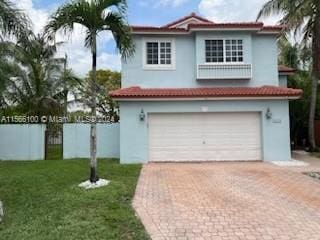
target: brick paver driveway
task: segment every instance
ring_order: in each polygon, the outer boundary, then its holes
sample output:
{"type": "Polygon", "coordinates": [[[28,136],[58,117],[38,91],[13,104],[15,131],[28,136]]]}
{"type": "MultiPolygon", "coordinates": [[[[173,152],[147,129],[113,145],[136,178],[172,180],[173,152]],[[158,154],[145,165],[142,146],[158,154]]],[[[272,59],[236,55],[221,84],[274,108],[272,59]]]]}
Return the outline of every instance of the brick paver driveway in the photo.
{"type": "Polygon", "coordinates": [[[240,239],[275,240],[294,239],[305,240],[320,239],[320,182],[296,170],[292,171],[285,167],[278,167],[268,163],[204,163],[192,164],[164,163],[160,164],[154,163],[144,165],[138,184],[134,201],[134,206],[143,223],[153,239],[218,239],[223,240],[240,239]]]}

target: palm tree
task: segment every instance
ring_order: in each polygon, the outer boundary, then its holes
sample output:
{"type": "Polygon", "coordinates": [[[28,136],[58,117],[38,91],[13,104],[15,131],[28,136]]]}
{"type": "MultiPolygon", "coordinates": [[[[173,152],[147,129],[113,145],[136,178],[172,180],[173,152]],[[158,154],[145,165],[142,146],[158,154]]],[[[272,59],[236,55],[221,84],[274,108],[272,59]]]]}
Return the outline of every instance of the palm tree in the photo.
{"type": "Polygon", "coordinates": [[[282,14],[283,16],[279,23],[286,25],[289,32],[293,30],[296,34],[301,32],[303,36],[303,44],[308,45],[311,41],[312,51],[312,73],[311,96],[309,118],[309,140],[312,150],[316,149],[314,130],[314,121],[316,109],[317,95],[318,82],[320,78],[320,0],[269,0],[262,8],[259,13],[257,19],[259,19],[264,16],[268,16],[274,14],[282,14]]]}
{"type": "MultiPolygon", "coordinates": [[[[71,33],[74,29],[75,24],[81,24],[86,30],[85,47],[91,48],[92,58],[92,74],[90,88],[91,104],[90,102],[92,120],[96,118],[96,80],[97,46],[97,38],[98,34],[104,31],[110,31],[113,35],[117,46],[123,58],[129,57],[134,51],[133,43],[131,38],[130,29],[125,20],[127,5],[125,0],[75,0],[60,7],[53,15],[45,30],[51,38],[61,29],[64,33],[71,33]]],[[[90,153],[91,157],[90,166],[90,181],[95,182],[99,179],[97,173],[96,146],[96,124],[93,120],[91,124],[90,133],[90,153]]]]}
{"type": "Polygon", "coordinates": [[[59,101],[60,92],[62,91],[61,84],[61,80],[63,60],[54,57],[56,53],[56,45],[52,45],[46,42],[46,39],[41,35],[35,35],[30,32],[28,36],[22,37],[14,44],[10,42],[1,42],[0,47],[6,49],[1,58],[5,58],[6,66],[2,74],[6,79],[5,91],[0,95],[9,105],[17,106],[22,113],[29,115],[34,115],[38,116],[56,114],[61,112],[61,105],[59,101]]]}
{"type": "Polygon", "coordinates": [[[63,72],[61,76],[61,81],[62,89],[61,93],[63,101],[63,113],[64,117],[67,117],[68,113],[68,105],[74,101],[72,100],[73,101],[68,101],[68,96],[70,92],[74,96],[76,96],[83,85],[82,79],[75,75],[72,69],[67,68],[68,64],[68,59],[67,54],[65,54],[64,63],[63,72]]]}
{"type": "Polygon", "coordinates": [[[5,36],[12,35],[19,36],[24,33],[29,29],[29,20],[27,16],[13,5],[9,0],[0,0],[0,39],[1,39],[5,36]]]}
{"type": "MultiPolygon", "coordinates": [[[[0,41],[3,41],[4,38],[10,36],[14,36],[18,37],[25,34],[28,30],[30,26],[29,25],[30,21],[26,15],[15,7],[9,0],[0,0],[0,41]]],[[[9,73],[8,72],[13,66],[7,63],[2,53],[6,50],[2,47],[0,57],[0,92],[2,92],[5,84],[7,84],[5,75],[9,73]]],[[[3,98],[0,102],[4,102],[3,98]]]]}
{"type": "Polygon", "coordinates": [[[297,69],[299,68],[300,60],[300,54],[301,50],[299,45],[297,43],[293,45],[288,39],[286,35],[283,35],[278,41],[279,54],[278,59],[279,64],[291,67],[292,68],[297,69]]]}

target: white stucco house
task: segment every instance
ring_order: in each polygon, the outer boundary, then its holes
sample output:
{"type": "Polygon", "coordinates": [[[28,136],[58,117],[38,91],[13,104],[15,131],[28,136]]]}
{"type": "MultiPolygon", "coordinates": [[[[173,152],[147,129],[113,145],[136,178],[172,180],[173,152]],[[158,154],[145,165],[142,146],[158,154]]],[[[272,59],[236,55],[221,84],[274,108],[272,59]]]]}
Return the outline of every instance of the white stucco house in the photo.
{"type": "Polygon", "coordinates": [[[243,23],[214,23],[193,13],[162,27],[132,26],[133,39],[136,47],[135,55],[122,63],[122,89],[112,92],[112,97],[120,103],[120,158],[122,163],[177,161],[189,162],[194,161],[286,161],[291,160],[289,128],[289,101],[297,99],[302,95],[302,90],[286,88],[287,75],[294,73],[292,69],[277,65],[277,39],[283,28],[282,26],[266,26],[261,22],[243,23]]]}

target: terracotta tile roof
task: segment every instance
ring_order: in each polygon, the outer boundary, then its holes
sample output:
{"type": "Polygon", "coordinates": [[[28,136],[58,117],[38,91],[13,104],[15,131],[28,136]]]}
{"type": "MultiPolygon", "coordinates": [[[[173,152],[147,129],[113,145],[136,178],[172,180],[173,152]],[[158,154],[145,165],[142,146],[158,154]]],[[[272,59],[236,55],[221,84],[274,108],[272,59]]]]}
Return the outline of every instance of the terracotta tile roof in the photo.
{"type": "Polygon", "coordinates": [[[193,12],[192,13],[179,19],[169,23],[161,27],[166,28],[168,28],[183,22],[190,18],[195,18],[203,22],[212,23],[213,23],[213,22],[209,20],[204,18],[197,15],[193,12]]]}
{"type": "Polygon", "coordinates": [[[282,30],[286,27],[282,25],[268,26],[264,26],[263,22],[239,22],[219,23],[215,23],[207,19],[203,18],[199,16],[194,13],[189,14],[191,15],[186,16],[168,24],[164,25],[160,27],[150,26],[131,26],[132,32],[135,33],[141,33],[139,32],[146,33],[160,33],[164,32],[173,33],[177,32],[178,33],[189,33],[193,30],[202,29],[227,29],[225,30],[232,29],[250,29],[255,30],[258,32],[269,33],[273,34],[282,32],[282,30]],[[190,23],[187,29],[174,27],[176,25],[185,21],[190,18],[195,18],[203,22],[201,23],[190,23]]]}
{"type": "Polygon", "coordinates": [[[282,31],[288,27],[285,25],[275,25],[271,26],[267,25],[265,26],[263,26],[262,31],[272,31],[270,32],[275,31],[282,31]]]}
{"type": "Polygon", "coordinates": [[[188,30],[183,28],[174,28],[162,27],[144,26],[138,26],[132,25],[131,28],[132,31],[135,32],[173,32],[184,33],[188,33],[188,30]]]}
{"type": "Polygon", "coordinates": [[[214,23],[208,24],[204,23],[196,24],[189,24],[188,27],[189,31],[191,29],[201,28],[210,29],[224,29],[237,28],[241,29],[243,28],[247,29],[248,28],[259,29],[259,30],[263,27],[263,23],[259,22],[235,22],[231,23],[214,23]]]}
{"type": "Polygon", "coordinates": [[[278,68],[279,73],[285,75],[292,75],[297,71],[294,69],[283,65],[279,65],[278,68]]]}
{"type": "Polygon", "coordinates": [[[268,32],[272,33],[274,32],[279,33],[285,28],[281,25],[277,26],[269,26],[265,27],[264,28],[263,23],[255,22],[241,22],[243,23],[237,22],[239,23],[216,23],[206,24],[200,23],[202,24],[189,24],[187,29],[181,28],[160,27],[148,26],[140,26],[132,25],[130,29],[134,32],[169,32],[188,33],[193,30],[200,29],[249,29],[256,30],[262,32],[268,32]]]}
{"type": "Polygon", "coordinates": [[[111,92],[111,96],[114,98],[186,98],[209,97],[298,97],[302,95],[302,90],[282,87],[273,86],[253,87],[229,87],[207,88],[142,88],[134,86],[134,87],[125,88],[121,89],[111,92]]]}

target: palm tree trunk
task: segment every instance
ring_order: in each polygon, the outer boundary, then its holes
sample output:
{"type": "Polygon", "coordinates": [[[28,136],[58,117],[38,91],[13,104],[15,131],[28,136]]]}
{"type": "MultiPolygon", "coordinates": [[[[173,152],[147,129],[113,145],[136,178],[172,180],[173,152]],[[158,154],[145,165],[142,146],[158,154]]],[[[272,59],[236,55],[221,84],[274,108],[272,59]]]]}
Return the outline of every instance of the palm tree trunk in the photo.
{"type": "Polygon", "coordinates": [[[318,16],[315,21],[314,31],[312,43],[313,57],[312,73],[311,98],[310,104],[309,121],[309,140],[311,148],[311,152],[312,151],[316,150],[316,145],[314,129],[314,124],[316,108],[317,98],[317,92],[318,84],[320,76],[320,14],[318,14],[318,16]]]}
{"type": "Polygon", "coordinates": [[[67,100],[68,96],[68,92],[66,84],[67,80],[66,78],[67,76],[66,77],[67,71],[67,54],[65,54],[64,69],[63,89],[64,99],[64,117],[67,117],[67,112],[68,110],[67,106],[68,106],[67,100]]]}
{"type": "Polygon", "coordinates": [[[91,95],[91,115],[92,119],[90,131],[90,158],[91,156],[90,165],[90,182],[95,182],[99,179],[97,173],[97,169],[96,148],[96,64],[97,52],[96,39],[96,35],[93,36],[92,49],[92,73],[90,85],[91,95]]]}

